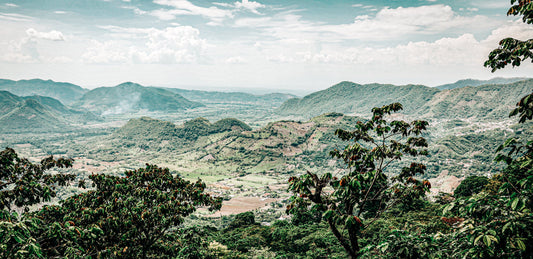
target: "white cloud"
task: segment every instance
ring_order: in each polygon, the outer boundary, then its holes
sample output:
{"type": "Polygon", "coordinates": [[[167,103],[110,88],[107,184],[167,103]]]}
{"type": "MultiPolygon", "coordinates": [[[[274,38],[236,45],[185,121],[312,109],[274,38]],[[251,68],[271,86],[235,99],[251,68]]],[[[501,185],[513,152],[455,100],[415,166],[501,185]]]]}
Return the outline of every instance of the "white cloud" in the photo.
{"type": "Polygon", "coordinates": [[[161,5],[172,7],[175,8],[170,10],[162,9],[156,10],[151,12],[152,15],[162,20],[171,20],[175,19],[178,15],[199,15],[205,17],[209,19],[213,22],[220,23],[227,18],[231,18],[234,16],[230,10],[224,10],[213,6],[209,7],[201,7],[194,4],[186,0],[154,0],[154,3],[161,5]]]}
{"type": "Polygon", "coordinates": [[[375,6],[369,5],[357,4],[353,4],[352,7],[359,8],[369,9],[374,7],[375,6]]]}
{"type": "Polygon", "coordinates": [[[32,28],[24,30],[25,35],[19,38],[12,38],[9,40],[0,41],[0,47],[3,51],[0,54],[0,60],[15,63],[64,63],[67,61],[67,57],[59,56],[58,53],[62,53],[64,45],[65,38],[61,32],[54,30],[47,32],[40,32],[32,28]]]}
{"type": "Polygon", "coordinates": [[[147,38],[149,34],[153,32],[158,30],[154,28],[131,28],[123,27],[112,25],[106,25],[104,26],[97,26],[97,27],[108,31],[113,33],[113,35],[119,38],[126,38],[130,39],[139,38],[147,38]]]}
{"type": "Polygon", "coordinates": [[[18,5],[11,3],[6,3],[5,6],[10,7],[20,7],[18,5]]]}
{"type": "Polygon", "coordinates": [[[103,26],[101,27],[122,36],[124,40],[97,41],[93,41],[92,45],[83,56],[84,60],[90,63],[162,63],[166,64],[177,63],[192,63],[197,62],[202,59],[203,54],[208,45],[205,40],[199,37],[199,31],[193,27],[187,26],[169,27],[163,30],[152,28],[125,28],[114,26],[103,26]],[[131,38],[139,38],[135,41],[141,40],[142,44],[134,44],[131,38]]]}
{"type": "Polygon", "coordinates": [[[0,19],[5,20],[19,22],[23,22],[32,21],[33,19],[32,17],[24,15],[13,13],[0,13],[0,19]]]}
{"type": "Polygon", "coordinates": [[[234,56],[236,57],[231,57],[226,59],[225,62],[225,63],[230,64],[242,64],[246,62],[246,60],[240,56],[234,56]]]}
{"type": "Polygon", "coordinates": [[[10,41],[5,48],[3,55],[0,55],[0,59],[4,61],[16,63],[30,63],[38,61],[40,56],[37,47],[37,43],[35,39],[29,38],[24,38],[18,41],[10,41]]]}
{"type": "Polygon", "coordinates": [[[129,55],[130,50],[131,52],[131,47],[124,47],[125,44],[118,41],[110,41],[102,42],[95,40],[92,41],[92,46],[88,48],[86,53],[81,57],[90,63],[126,63],[130,60],[129,55]]]}
{"type": "Polygon", "coordinates": [[[168,21],[176,19],[176,16],[181,15],[188,15],[192,14],[189,12],[185,12],[176,10],[172,10],[158,9],[160,10],[155,10],[150,12],[150,15],[154,16],[159,19],[161,20],[168,21]]]}
{"type": "Polygon", "coordinates": [[[510,22],[492,31],[491,34],[483,41],[496,47],[499,41],[504,38],[511,37],[522,40],[525,40],[533,38],[533,26],[524,23],[520,20],[515,20],[517,21],[510,22]]]}
{"type": "Polygon", "coordinates": [[[238,1],[234,4],[237,9],[245,9],[251,12],[256,14],[260,14],[259,11],[256,10],[260,8],[265,8],[265,5],[259,3],[254,1],[242,0],[242,2],[238,2],[238,1]]]}
{"type": "Polygon", "coordinates": [[[343,24],[324,24],[303,20],[301,16],[291,13],[280,14],[271,17],[251,18],[244,18],[236,20],[234,26],[239,27],[245,27],[262,29],[266,35],[277,37],[281,39],[288,38],[298,38],[311,39],[319,41],[333,41],[352,40],[365,41],[398,40],[405,39],[414,35],[436,35],[451,31],[455,33],[492,26],[495,22],[484,16],[478,15],[461,16],[454,12],[450,6],[444,5],[429,5],[431,6],[387,8],[382,9],[374,15],[363,15],[355,17],[353,23],[343,24]]]}
{"type": "Polygon", "coordinates": [[[65,39],[62,33],[58,31],[54,30],[53,30],[49,32],[39,32],[32,28],[31,28],[27,30],[26,29],[26,34],[31,38],[42,39],[54,41],[64,41],[65,39]]]}
{"type": "Polygon", "coordinates": [[[141,9],[137,7],[131,6],[122,6],[123,9],[128,9],[133,10],[135,14],[139,15],[143,15],[148,13],[148,12],[141,9]]]}
{"type": "Polygon", "coordinates": [[[54,11],[55,14],[65,14],[68,12],[62,11],[54,11]]]}
{"type": "Polygon", "coordinates": [[[465,34],[455,38],[442,38],[433,42],[421,41],[398,45],[394,47],[385,47],[381,48],[367,47],[356,47],[342,48],[335,44],[324,46],[320,49],[302,51],[301,47],[299,52],[297,47],[286,47],[289,51],[277,55],[270,53],[264,57],[271,62],[287,63],[324,64],[341,64],[364,65],[393,66],[414,66],[419,65],[440,66],[459,65],[461,66],[482,64],[483,59],[486,57],[490,48],[484,43],[477,41],[472,34],[465,34]]]}
{"type": "Polygon", "coordinates": [[[393,9],[389,8],[385,8],[379,11],[374,17],[364,16],[357,17],[354,22],[350,24],[332,25],[322,26],[322,31],[332,32],[336,33],[346,38],[376,40],[380,40],[403,37],[412,34],[433,34],[442,32],[454,28],[460,28],[487,22],[488,18],[480,16],[466,17],[457,15],[450,6],[442,5],[433,5],[429,6],[411,7],[406,8],[400,7],[393,9]]]}
{"type": "Polygon", "coordinates": [[[514,21],[494,29],[490,35],[484,39],[478,40],[469,32],[456,37],[443,37],[434,41],[414,41],[389,47],[373,47],[369,46],[347,47],[338,43],[323,43],[317,48],[312,48],[312,44],[293,41],[278,41],[271,44],[261,43],[259,51],[263,53],[266,60],[278,63],[317,64],[337,64],[363,66],[404,67],[429,66],[437,68],[444,67],[457,69],[457,67],[481,67],[489,52],[498,46],[498,42],[503,38],[511,36],[523,40],[533,38],[533,27],[518,21],[514,21]]]}
{"type": "Polygon", "coordinates": [[[277,63],[293,63],[297,61],[292,57],[289,57],[285,55],[281,54],[280,55],[272,56],[268,56],[266,57],[268,61],[274,62],[277,63]]]}
{"type": "Polygon", "coordinates": [[[218,6],[235,9],[233,11],[246,10],[256,14],[262,14],[256,9],[265,8],[266,6],[258,2],[246,0],[241,0],[243,1],[237,1],[232,4],[230,3],[226,3],[214,2],[213,4],[218,6]]]}

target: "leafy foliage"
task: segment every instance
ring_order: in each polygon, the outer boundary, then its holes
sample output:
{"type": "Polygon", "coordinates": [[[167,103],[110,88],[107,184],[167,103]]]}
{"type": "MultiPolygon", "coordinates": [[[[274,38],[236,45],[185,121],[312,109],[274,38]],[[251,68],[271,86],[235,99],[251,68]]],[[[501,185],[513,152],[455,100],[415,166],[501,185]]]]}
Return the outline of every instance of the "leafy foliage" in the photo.
{"type": "MultiPolygon", "coordinates": [[[[530,39],[523,41],[512,38],[505,38],[499,42],[500,46],[489,54],[489,58],[484,65],[488,67],[492,68],[492,72],[505,67],[509,64],[513,66],[520,66],[521,62],[525,61],[530,58],[533,63],[533,39],[530,39]]],[[[530,0],[511,0],[512,7],[508,10],[507,15],[518,15],[522,16],[522,22],[529,24],[533,24],[533,2],[530,0]]],[[[519,114],[520,119],[518,121],[522,123],[533,118],[533,93],[523,97],[518,103],[516,108],[511,112],[510,117],[519,114]]]]}
{"type": "Polygon", "coordinates": [[[455,189],[454,194],[455,197],[468,197],[474,194],[478,193],[483,190],[485,186],[489,183],[489,179],[487,177],[481,176],[469,176],[461,182],[459,186],[455,189]]]}
{"type": "MultiPolygon", "coordinates": [[[[225,256],[227,258],[346,258],[346,254],[341,247],[335,244],[335,238],[325,223],[311,223],[294,225],[287,221],[276,221],[270,226],[262,226],[258,224],[244,225],[231,223],[232,226],[241,225],[237,227],[229,227],[221,231],[213,233],[213,238],[221,244],[226,246],[227,250],[224,254],[219,254],[219,257],[225,256]],[[271,254],[268,256],[258,254],[258,251],[267,251],[271,254]]],[[[242,214],[238,214],[235,218],[240,218],[242,214]]]]}
{"type": "Polygon", "coordinates": [[[173,176],[168,169],[147,164],[146,168],[125,172],[125,177],[121,177],[105,175],[94,175],[90,177],[97,189],[69,198],[62,202],[60,206],[47,206],[31,216],[41,221],[44,227],[40,229],[38,234],[42,248],[47,256],[114,256],[132,258],[139,257],[171,255],[175,254],[179,249],[164,242],[176,238],[172,230],[181,224],[184,218],[193,212],[197,206],[208,206],[211,210],[221,208],[221,198],[214,198],[204,193],[205,184],[200,181],[193,183],[184,180],[178,176],[173,176]]]}
{"type": "Polygon", "coordinates": [[[51,200],[56,194],[56,187],[66,185],[76,177],[71,174],[67,174],[59,172],[55,173],[49,173],[48,171],[53,168],[60,168],[71,167],[73,160],[63,158],[55,159],[51,156],[42,160],[40,164],[33,164],[28,159],[20,158],[12,148],[7,148],[0,153],[0,257],[5,258],[14,258],[41,257],[42,253],[38,242],[33,236],[33,231],[38,225],[36,221],[30,220],[19,220],[20,216],[14,211],[21,207],[27,212],[29,206],[51,200]]]}
{"type": "Polygon", "coordinates": [[[51,156],[42,160],[40,164],[33,164],[27,159],[19,157],[12,148],[7,148],[0,152],[0,210],[11,210],[17,207],[22,207],[27,210],[29,206],[40,203],[44,201],[48,201],[56,195],[55,186],[65,186],[70,181],[75,179],[75,175],[71,174],[57,173],[47,173],[47,171],[55,167],[63,168],[72,166],[73,160],[71,159],[60,158],[56,160],[51,156]]]}
{"type": "MultiPolygon", "coordinates": [[[[512,38],[506,38],[501,40],[498,48],[494,50],[489,54],[489,58],[484,65],[491,68],[493,72],[510,64],[513,66],[520,66],[521,62],[531,59],[533,63],[533,52],[531,51],[533,48],[533,39],[523,41],[512,38]]],[[[529,24],[533,24],[533,2],[530,0],[511,0],[512,7],[508,10],[507,15],[518,15],[522,16],[522,22],[529,24]]]]}
{"type": "Polygon", "coordinates": [[[351,258],[356,258],[360,250],[359,239],[360,231],[366,227],[383,212],[402,199],[421,197],[430,187],[429,182],[415,179],[416,175],[423,174],[426,168],[423,164],[412,162],[409,166],[401,168],[400,172],[390,172],[391,163],[399,161],[406,156],[427,155],[427,141],[420,135],[426,131],[427,122],[418,120],[408,123],[404,121],[396,121],[387,122],[384,117],[402,109],[402,104],[394,103],[383,107],[372,109],[372,119],[365,122],[359,121],[354,131],[349,131],[338,129],[335,133],[340,139],[351,142],[343,151],[335,150],[331,152],[332,156],[343,160],[348,167],[348,171],[340,177],[334,177],[329,172],[321,176],[310,172],[300,177],[290,177],[289,182],[289,188],[294,194],[287,209],[289,214],[306,208],[312,211],[321,211],[323,219],[326,220],[332,232],[351,258]],[[325,188],[332,188],[331,192],[325,188]],[[343,234],[345,230],[348,235],[343,234]]]}

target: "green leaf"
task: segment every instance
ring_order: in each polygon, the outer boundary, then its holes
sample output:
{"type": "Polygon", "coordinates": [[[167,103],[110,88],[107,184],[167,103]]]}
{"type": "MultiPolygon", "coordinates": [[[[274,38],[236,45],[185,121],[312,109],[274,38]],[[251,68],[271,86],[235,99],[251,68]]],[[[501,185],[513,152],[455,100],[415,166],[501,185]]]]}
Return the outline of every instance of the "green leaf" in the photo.
{"type": "Polygon", "coordinates": [[[334,214],[334,211],[332,210],[328,210],[324,213],[323,217],[326,221],[327,220],[331,218],[334,214]]]}
{"type": "Polygon", "coordinates": [[[518,239],[517,241],[516,239],[516,244],[519,249],[523,251],[527,250],[526,249],[526,246],[524,242],[522,240],[518,239]]]}
{"type": "Polygon", "coordinates": [[[520,200],[519,197],[515,197],[512,201],[511,205],[511,209],[514,210],[515,210],[520,200]]]}
{"type": "Polygon", "coordinates": [[[385,253],[387,250],[389,246],[389,245],[388,241],[387,243],[383,243],[380,249],[382,253],[385,253]]]}
{"type": "Polygon", "coordinates": [[[483,237],[483,241],[487,247],[490,247],[491,243],[491,240],[488,235],[484,235],[483,237]]]}

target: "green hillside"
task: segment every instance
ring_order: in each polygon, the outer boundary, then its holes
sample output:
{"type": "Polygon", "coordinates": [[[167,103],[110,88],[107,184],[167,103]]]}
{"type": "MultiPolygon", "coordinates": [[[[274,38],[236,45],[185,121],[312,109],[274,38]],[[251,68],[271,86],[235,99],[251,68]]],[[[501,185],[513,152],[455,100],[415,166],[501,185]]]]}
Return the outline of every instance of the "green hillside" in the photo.
{"type": "Polygon", "coordinates": [[[430,120],[441,119],[472,119],[476,121],[487,120],[491,121],[505,119],[519,98],[533,90],[533,79],[529,79],[506,84],[492,84],[473,87],[464,87],[441,91],[437,89],[418,85],[399,86],[375,84],[361,85],[349,82],[342,82],[327,89],[313,93],[300,99],[296,97],[285,102],[276,112],[281,115],[290,116],[299,116],[307,118],[328,112],[353,113],[367,115],[371,108],[394,102],[401,102],[404,107],[404,114],[425,118],[430,120]]]}
{"type": "Polygon", "coordinates": [[[10,132],[16,133],[21,132],[41,132],[62,131],[71,129],[70,124],[84,124],[93,121],[100,121],[101,118],[89,112],[79,111],[71,109],[65,106],[59,101],[51,97],[37,96],[30,96],[20,97],[6,91],[0,91],[0,124],[1,122],[0,131],[5,133],[10,132]]]}
{"type": "Polygon", "coordinates": [[[51,97],[60,101],[64,104],[70,104],[81,98],[88,90],[76,85],[70,83],[56,82],[49,80],[34,79],[14,81],[12,80],[0,79],[0,90],[5,90],[19,96],[28,96],[37,95],[51,97]]]}
{"type": "Polygon", "coordinates": [[[74,104],[75,106],[99,113],[103,115],[119,114],[126,113],[137,112],[141,110],[152,111],[177,112],[182,110],[195,108],[205,106],[197,102],[192,102],[180,95],[161,88],[145,87],[134,83],[128,82],[112,87],[102,87],[94,89],[86,93],[79,101],[74,104]]]}
{"type": "Polygon", "coordinates": [[[160,141],[171,140],[177,137],[176,125],[170,122],[154,119],[147,117],[142,117],[138,119],[133,119],[129,120],[127,124],[117,130],[114,135],[121,138],[133,140],[138,141],[160,141]]]}
{"type": "Polygon", "coordinates": [[[5,114],[14,109],[21,100],[21,98],[7,91],[0,91],[0,114],[5,114]]]}
{"type": "Polygon", "coordinates": [[[329,160],[328,151],[343,144],[334,135],[334,131],[339,127],[351,129],[358,118],[339,114],[326,114],[314,118],[307,122],[285,121],[273,122],[262,128],[253,130],[247,125],[235,119],[225,119],[212,123],[203,118],[192,119],[177,127],[169,122],[148,118],[132,119],[124,126],[108,137],[95,141],[88,150],[90,154],[106,161],[131,160],[136,161],[140,160],[160,163],[175,167],[180,166],[193,173],[201,175],[205,174],[227,176],[233,174],[276,173],[291,174],[295,172],[302,172],[311,168],[332,168],[334,164],[322,163],[329,160]]]}
{"type": "Polygon", "coordinates": [[[431,100],[423,105],[419,111],[419,114],[424,114],[424,117],[434,119],[452,119],[469,118],[477,120],[500,120],[506,117],[521,97],[533,91],[533,79],[529,79],[508,84],[492,85],[486,85],[474,87],[466,87],[449,90],[445,90],[435,94],[431,100]]]}
{"type": "Polygon", "coordinates": [[[7,133],[36,132],[61,131],[67,129],[68,126],[64,120],[57,116],[37,101],[32,99],[26,99],[28,100],[23,100],[17,103],[15,107],[8,112],[0,116],[0,132],[7,133]]]}
{"type": "Polygon", "coordinates": [[[469,87],[467,86],[474,87],[483,85],[496,84],[508,84],[513,83],[519,81],[527,80],[529,78],[506,78],[496,77],[498,78],[493,78],[489,80],[484,80],[468,79],[458,80],[458,81],[454,83],[441,85],[436,87],[437,88],[441,90],[445,90],[465,87],[469,87]]]}
{"type": "Polygon", "coordinates": [[[399,102],[403,104],[405,113],[409,114],[417,110],[440,90],[420,85],[409,85],[399,86],[384,84],[370,84],[362,85],[345,81],[324,90],[313,93],[300,99],[298,98],[291,99],[284,103],[276,112],[281,115],[294,115],[298,116],[311,117],[330,112],[351,113],[368,115],[373,107],[377,107],[394,102],[399,102]]]}
{"type": "Polygon", "coordinates": [[[274,93],[262,95],[256,95],[247,93],[239,92],[228,92],[210,91],[190,90],[175,88],[164,88],[170,91],[177,93],[190,100],[199,102],[204,103],[239,103],[246,104],[265,105],[278,106],[287,100],[296,96],[290,94],[278,93],[274,93]]]}
{"type": "Polygon", "coordinates": [[[239,132],[252,129],[248,125],[238,120],[229,118],[218,121],[212,124],[206,118],[199,118],[187,121],[182,126],[177,126],[171,122],[154,119],[147,117],[140,117],[142,118],[129,120],[127,124],[120,128],[113,134],[113,138],[118,138],[124,140],[130,140],[136,143],[141,143],[147,145],[151,145],[164,142],[168,142],[172,145],[185,143],[196,140],[200,137],[230,131],[239,132]]]}

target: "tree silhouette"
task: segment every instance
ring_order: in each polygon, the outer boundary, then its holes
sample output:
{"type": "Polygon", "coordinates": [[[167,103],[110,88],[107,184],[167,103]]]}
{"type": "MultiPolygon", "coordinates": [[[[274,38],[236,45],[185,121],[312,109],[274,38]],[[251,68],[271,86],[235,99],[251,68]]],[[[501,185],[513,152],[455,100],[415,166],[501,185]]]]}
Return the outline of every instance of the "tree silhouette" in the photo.
{"type": "Polygon", "coordinates": [[[340,139],[351,142],[342,151],[335,149],[330,154],[335,158],[342,159],[348,167],[347,171],[336,178],[330,173],[320,175],[309,172],[299,177],[290,177],[289,182],[289,188],[294,194],[287,208],[289,213],[301,213],[306,210],[313,212],[322,212],[322,217],[328,224],[332,232],[351,258],[355,258],[359,255],[360,246],[359,242],[361,230],[367,227],[386,210],[398,202],[421,197],[430,187],[429,182],[415,179],[415,175],[423,174],[426,169],[425,165],[413,162],[397,171],[392,170],[391,164],[400,162],[405,156],[412,156],[427,155],[427,141],[420,135],[425,132],[428,125],[426,121],[416,120],[409,123],[402,120],[386,121],[385,117],[390,114],[402,110],[402,104],[394,103],[383,107],[372,109],[373,118],[365,122],[358,121],[353,131],[338,129],[335,133],[340,139]]]}

